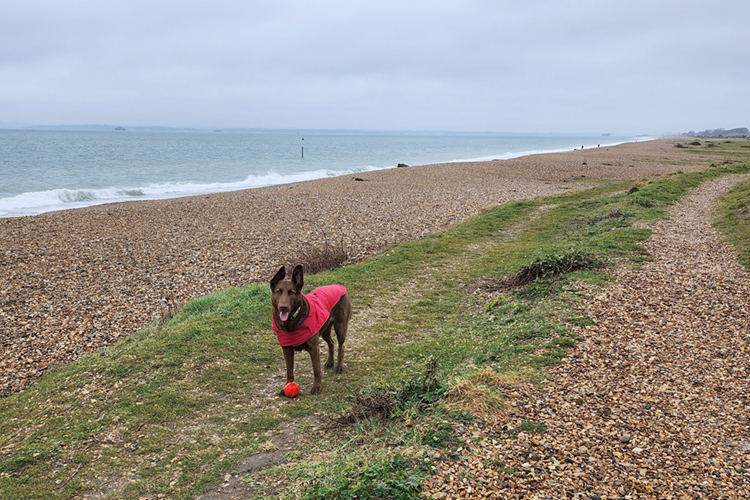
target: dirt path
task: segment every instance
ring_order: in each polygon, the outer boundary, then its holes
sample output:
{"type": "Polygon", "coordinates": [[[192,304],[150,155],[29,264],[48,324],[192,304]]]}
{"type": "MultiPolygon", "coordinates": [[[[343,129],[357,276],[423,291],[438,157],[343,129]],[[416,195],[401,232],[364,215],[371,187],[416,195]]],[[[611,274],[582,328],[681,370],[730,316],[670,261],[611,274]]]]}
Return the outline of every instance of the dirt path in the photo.
{"type": "Polygon", "coordinates": [[[671,218],[658,224],[646,245],[655,260],[638,269],[620,269],[616,273],[618,279],[588,303],[586,313],[595,320],[595,325],[580,329],[581,341],[564,362],[548,371],[549,379],[541,388],[523,387],[509,397],[507,412],[468,429],[460,450],[464,460],[440,462],[434,477],[425,483],[433,498],[605,499],[624,498],[750,498],[750,275],[737,264],[733,249],[720,241],[711,224],[715,200],[741,178],[734,175],[706,183],[673,208],[671,218]],[[543,433],[521,432],[519,427],[523,422],[546,425],[543,433]]]}

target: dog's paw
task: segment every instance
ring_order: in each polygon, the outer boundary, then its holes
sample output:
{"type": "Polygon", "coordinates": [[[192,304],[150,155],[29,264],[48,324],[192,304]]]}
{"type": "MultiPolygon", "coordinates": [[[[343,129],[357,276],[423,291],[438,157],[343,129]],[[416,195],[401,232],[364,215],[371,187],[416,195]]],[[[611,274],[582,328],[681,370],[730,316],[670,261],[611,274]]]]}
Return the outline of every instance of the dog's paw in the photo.
{"type": "Polygon", "coordinates": [[[321,392],[321,386],[319,385],[314,385],[312,388],[310,393],[313,395],[317,394],[321,392]]]}
{"type": "Polygon", "coordinates": [[[345,370],[343,370],[343,366],[336,366],[335,373],[341,373],[345,370]]]}

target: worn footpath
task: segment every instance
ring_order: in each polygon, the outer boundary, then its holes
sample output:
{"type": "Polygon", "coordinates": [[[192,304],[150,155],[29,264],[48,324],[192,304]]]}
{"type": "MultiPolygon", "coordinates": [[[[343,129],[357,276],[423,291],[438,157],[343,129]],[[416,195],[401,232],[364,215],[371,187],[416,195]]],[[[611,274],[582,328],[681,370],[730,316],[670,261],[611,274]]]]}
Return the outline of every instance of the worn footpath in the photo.
{"type": "Polygon", "coordinates": [[[521,386],[509,394],[506,411],[465,429],[460,448],[461,460],[440,462],[434,476],[424,482],[431,498],[602,499],[674,498],[737,499],[750,497],[750,274],[737,264],[733,249],[722,241],[710,224],[715,199],[742,177],[732,176],[705,183],[672,209],[671,218],[658,224],[646,245],[654,259],[639,268],[622,268],[616,271],[616,280],[587,303],[585,314],[594,319],[594,325],[579,329],[580,342],[560,365],[550,368],[548,380],[540,387],[521,386]]]}

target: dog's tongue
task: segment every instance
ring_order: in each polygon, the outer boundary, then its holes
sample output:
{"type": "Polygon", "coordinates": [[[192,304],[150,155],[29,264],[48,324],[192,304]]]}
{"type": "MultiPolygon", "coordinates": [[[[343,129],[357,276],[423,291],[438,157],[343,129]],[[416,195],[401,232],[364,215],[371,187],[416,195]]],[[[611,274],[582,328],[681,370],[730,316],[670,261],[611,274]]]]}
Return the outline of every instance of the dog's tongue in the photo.
{"type": "Polygon", "coordinates": [[[282,322],[288,321],[289,313],[288,311],[279,311],[279,316],[282,322]]]}

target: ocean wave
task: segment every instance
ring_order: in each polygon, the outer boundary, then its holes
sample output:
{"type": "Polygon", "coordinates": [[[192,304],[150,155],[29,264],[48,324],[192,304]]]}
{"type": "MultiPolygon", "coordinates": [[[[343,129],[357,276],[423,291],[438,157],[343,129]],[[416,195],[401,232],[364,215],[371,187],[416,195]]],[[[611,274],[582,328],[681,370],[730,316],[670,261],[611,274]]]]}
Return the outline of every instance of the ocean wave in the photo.
{"type": "MultiPolygon", "coordinates": [[[[449,140],[447,146],[438,141],[435,149],[433,140],[419,142],[416,146],[400,144],[403,149],[389,150],[391,142],[372,141],[365,147],[367,155],[344,148],[329,159],[288,165],[279,168],[318,168],[314,170],[281,173],[273,168],[277,159],[274,155],[242,163],[242,172],[254,172],[240,180],[228,182],[182,181],[150,183],[134,180],[131,187],[118,186],[97,188],[81,187],[69,189],[61,188],[20,193],[13,191],[0,200],[0,218],[34,215],[52,211],[78,208],[100,204],[141,200],[173,198],[247,189],[291,183],[382,169],[395,168],[395,164],[385,165],[386,161],[398,158],[414,165],[433,163],[443,163],[503,160],[541,153],[569,151],[583,143],[586,149],[597,147],[599,138],[540,138],[512,138],[507,143],[506,153],[484,156],[484,152],[496,148],[502,152],[499,146],[479,147],[474,143],[458,144],[459,148],[449,140]],[[372,158],[389,158],[376,166],[355,167],[354,158],[368,158],[367,162],[381,161],[372,158]],[[483,152],[468,159],[454,152],[467,149],[483,152]],[[263,174],[257,166],[261,164],[268,170],[263,174]],[[447,160],[452,157],[460,159],[447,160]]],[[[607,138],[601,147],[633,141],[633,138],[607,138]]],[[[191,176],[191,166],[174,175],[191,176]]],[[[46,187],[54,184],[36,184],[46,187]]],[[[94,180],[100,177],[88,176],[94,180]]],[[[334,141],[329,146],[339,144],[334,141]]]]}
{"type": "Polygon", "coordinates": [[[142,200],[165,199],[232,191],[299,182],[380,169],[375,167],[364,167],[343,171],[335,171],[323,169],[313,171],[290,174],[282,174],[275,172],[269,172],[263,175],[250,175],[241,181],[208,183],[184,182],[174,182],[148,185],[143,187],[123,188],[114,187],[95,189],[58,189],[36,192],[28,192],[0,199],[0,218],[34,215],[52,211],[86,207],[100,204],[142,200]]]}

